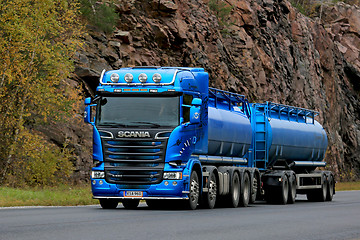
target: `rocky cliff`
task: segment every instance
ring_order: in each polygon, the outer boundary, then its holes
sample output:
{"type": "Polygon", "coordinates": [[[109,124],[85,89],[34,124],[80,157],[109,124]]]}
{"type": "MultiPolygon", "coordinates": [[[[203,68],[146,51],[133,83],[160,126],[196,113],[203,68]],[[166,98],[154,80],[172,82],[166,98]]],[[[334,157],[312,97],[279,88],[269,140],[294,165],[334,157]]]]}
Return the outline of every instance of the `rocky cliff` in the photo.
{"type": "MultiPolygon", "coordinates": [[[[323,6],[320,18],[314,20],[302,15],[285,0],[226,0],[227,4],[232,7],[231,13],[220,21],[214,10],[209,10],[208,1],[194,0],[118,0],[117,8],[120,18],[115,31],[111,34],[105,34],[92,28],[86,38],[86,47],[77,54],[75,73],[79,81],[85,83],[86,95],[92,95],[97,84],[101,71],[139,65],[174,66],[191,66],[202,67],[210,73],[210,86],[247,95],[251,102],[271,101],[285,104],[314,109],[320,112],[319,120],[328,132],[329,145],[326,157],[329,169],[334,170],[338,178],[355,178],[359,176],[360,160],[360,107],[359,103],[360,77],[359,51],[360,47],[360,8],[340,3],[334,6],[323,6]]],[[[72,143],[82,155],[77,161],[77,167],[81,178],[87,175],[91,162],[90,142],[82,139],[91,129],[80,126],[82,133],[71,130],[76,137],[70,137],[72,143]]]]}

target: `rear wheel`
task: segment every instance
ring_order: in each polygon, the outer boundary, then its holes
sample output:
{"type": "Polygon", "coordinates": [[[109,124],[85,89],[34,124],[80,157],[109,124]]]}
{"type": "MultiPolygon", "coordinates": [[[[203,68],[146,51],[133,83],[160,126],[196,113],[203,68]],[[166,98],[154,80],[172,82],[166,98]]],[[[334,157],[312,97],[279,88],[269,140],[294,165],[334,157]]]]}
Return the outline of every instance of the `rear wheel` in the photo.
{"type": "Polygon", "coordinates": [[[285,205],[288,201],[289,191],[289,184],[288,177],[285,175],[283,175],[281,184],[280,189],[280,191],[278,195],[278,203],[281,204],[285,205]]]}
{"type": "Polygon", "coordinates": [[[99,201],[102,208],[105,209],[115,209],[118,205],[118,201],[110,199],[100,199],[99,201]]]}
{"type": "Polygon", "coordinates": [[[239,202],[240,206],[247,207],[249,203],[250,199],[250,194],[251,190],[250,185],[250,179],[248,173],[245,173],[244,175],[244,179],[243,183],[242,190],[240,197],[240,201],[239,202]]]}
{"type": "Polygon", "coordinates": [[[202,204],[204,208],[206,208],[211,209],[215,207],[215,205],[217,197],[217,180],[215,175],[214,172],[211,172],[209,177],[208,188],[208,192],[205,192],[203,195],[203,200],[202,204]]]}
{"type": "Polygon", "coordinates": [[[187,200],[186,207],[192,210],[195,210],[197,207],[199,199],[200,189],[198,174],[197,175],[196,171],[192,171],[190,178],[190,184],[189,199],[187,200]]]}
{"type": "Polygon", "coordinates": [[[326,201],[332,201],[334,192],[334,178],[332,174],[330,174],[328,181],[328,185],[327,194],[326,201]]]}
{"type": "Polygon", "coordinates": [[[288,201],[287,203],[291,204],[295,203],[296,193],[296,179],[295,175],[291,175],[289,179],[289,192],[288,201]]]}
{"type": "Polygon", "coordinates": [[[256,201],[258,194],[258,186],[259,182],[258,175],[255,173],[252,180],[252,192],[251,194],[250,203],[254,203],[256,201]]]}
{"type": "Polygon", "coordinates": [[[139,200],[127,199],[126,199],[122,201],[122,203],[124,207],[124,208],[129,209],[135,209],[137,208],[139,204],[139,200]]]}
{"type": "Polygon", "coordinates": [[[321,188],[319,189],[312,190],[307,193],[307,199],[310,201],[320,202],[324,202],[326,200],[328,192],[328,182],[326,179],[326,175],[324,174],[323,173],[321,177],[322,185],[321,183],[321,188]]]}
{"type": "Polygon", "coordinates": [[[236,172],[234,172],[231,183],[230,190],[230,196],[229,206],[234,208],[238,207],[240,199],[240,181],[239,174],[236,172]]]}

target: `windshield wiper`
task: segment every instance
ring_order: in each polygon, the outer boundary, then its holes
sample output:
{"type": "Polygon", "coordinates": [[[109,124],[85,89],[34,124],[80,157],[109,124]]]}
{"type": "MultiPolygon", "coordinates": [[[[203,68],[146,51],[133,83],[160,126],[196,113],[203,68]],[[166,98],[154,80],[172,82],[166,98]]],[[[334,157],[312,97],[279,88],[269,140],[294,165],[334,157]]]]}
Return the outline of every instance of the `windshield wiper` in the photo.
{"type": "Polygon", "coordinates": [[[162,125],[151,122],[146,122],[138,121],[136,122],[130,122],[132,123],[136,123],[145,124],[152,125],[154,127],[162,127],[160,126],[162,125]]]}
{"type": "Polygon", "coordinates": [[[120,127],[128,127],[128,125],[115,122],[107,122],[99,124],[99,126],[105,126],[120,127]]]}

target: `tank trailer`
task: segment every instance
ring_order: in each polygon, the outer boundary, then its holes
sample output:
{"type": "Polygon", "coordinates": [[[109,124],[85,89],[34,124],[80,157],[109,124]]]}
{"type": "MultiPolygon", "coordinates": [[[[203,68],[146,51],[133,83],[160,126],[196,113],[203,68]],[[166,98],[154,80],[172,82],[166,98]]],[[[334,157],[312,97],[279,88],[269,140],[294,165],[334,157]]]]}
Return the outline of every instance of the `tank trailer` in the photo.
{"type": "Polygon", "coordinates": [[[335,184],[333,172],[315,170],[326,165],[323,161],[328,144],[326,132],[315,119],[319,112],[302,108],[269,102],[259,103],[249,103],[245,96],[209,87],[209,75],[201,68],[165,67],[134,67],[102,72],[95,98],[85,98],[85,121],[93,126],[93,164],[91,179],[93,198],[99,199],[101,207],[108,209],[116,208],[120,201],[125,208],[136,208],[141,200],[145,200],[149,207],[180,204],[190,209],[196,209],[199,205],[206,208],[213,208],[217,206],[233,207],[246,206],[258,200],[281,204],[293,204],[297,194],[306,194],[309,201],[331,201],[335,192],[335,184]]]}

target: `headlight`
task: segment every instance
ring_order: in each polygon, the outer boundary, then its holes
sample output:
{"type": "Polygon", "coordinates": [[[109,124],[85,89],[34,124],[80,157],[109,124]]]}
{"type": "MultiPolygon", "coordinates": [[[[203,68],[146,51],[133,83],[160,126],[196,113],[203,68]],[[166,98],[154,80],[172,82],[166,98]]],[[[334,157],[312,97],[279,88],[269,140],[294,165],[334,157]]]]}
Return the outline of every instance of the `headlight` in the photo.
{"type": "Polygon", "coordinates": [[[178,180],[182,179],[182,172],[164,172],[163,177],[165,179],[174,180],[178,180]]]}
{"type": "Polygon", "coordinates": [[[119,75],[117,73],[113,73],[112,75],[111,73],[110,79],[112,82],[117,83],[119,80],[119,75]]]}
{"type": "Polygon", "coordinates": [[[131,83],[133,80],[133,75],[129,73],[127,73],[126,75],[125,73],[124,79],[127,83],[131,83]]]}
{"type": "Polygon", "coordinates": [[[152,79],[155,83],[159,83],[161,80],[161,75],[159,73],[155,73],[152,78],[152,79]]]}
{"type": "Polygon", "coordinates": [[[147,80],[147,75],[143,73],[142,72],[139,76],[139,78],[138,78],[141,83],[145,83],[147,80]]]}
{"type": "Polygon", "coordinates": [[[104,171],[92,171],[91,174],[92,179],[101,179],[105,178],[105,174],[104,171]]]}

